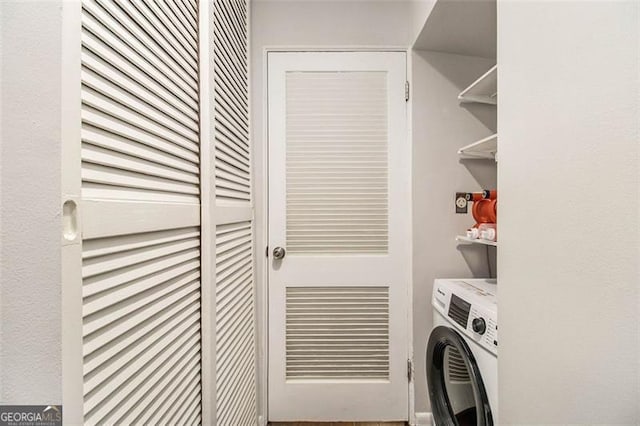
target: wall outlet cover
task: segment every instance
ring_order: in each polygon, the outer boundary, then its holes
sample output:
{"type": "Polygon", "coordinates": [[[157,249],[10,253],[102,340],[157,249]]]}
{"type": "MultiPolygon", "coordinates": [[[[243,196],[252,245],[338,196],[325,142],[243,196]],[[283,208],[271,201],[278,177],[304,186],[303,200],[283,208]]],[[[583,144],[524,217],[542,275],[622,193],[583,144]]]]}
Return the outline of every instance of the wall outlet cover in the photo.
{"type": "Polygon", "coordinates": [[[460,192],[456,192],[455,200],[456,214],[464,214],[468,213],[468,201],[466,197],[467,193],[460,192]]]}

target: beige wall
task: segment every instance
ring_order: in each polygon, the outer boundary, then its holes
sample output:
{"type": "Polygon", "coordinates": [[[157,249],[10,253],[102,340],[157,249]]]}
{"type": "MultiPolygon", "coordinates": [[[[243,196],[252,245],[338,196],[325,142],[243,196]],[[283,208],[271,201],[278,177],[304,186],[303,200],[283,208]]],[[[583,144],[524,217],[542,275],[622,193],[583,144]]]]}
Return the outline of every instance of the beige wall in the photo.
{"type": "Polygon", "coordinates": [[[499,110],[498,114],[500,211],[499,286],[500,324],[499,380],[500,424],[636,424],[640,423],[639,376],[639,252],[640,244],[639,197],[640,5],[637,1],[601,2],[522,2],[498,1],[499,110]]]}
{"type": "Polygon", "coordinates": [[[1,59],[1,174],[0,229],[1,233],[0,262],[0,404],[62,404],[61,321],[60,193],[61,159],[60,155],[61,1],[26,2],[6,1],[0,3],[1,59]]]}

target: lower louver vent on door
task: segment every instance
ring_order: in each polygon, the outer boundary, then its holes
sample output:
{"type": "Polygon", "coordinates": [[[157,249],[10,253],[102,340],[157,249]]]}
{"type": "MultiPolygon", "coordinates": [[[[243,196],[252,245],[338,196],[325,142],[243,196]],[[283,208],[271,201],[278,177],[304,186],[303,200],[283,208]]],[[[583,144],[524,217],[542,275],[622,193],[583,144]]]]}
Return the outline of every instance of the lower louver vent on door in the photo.
{"type": "Polygon", "coordinates": [[[371,379],[387,379],[389,375],[389,288],[383,287],[288,287],[286,293],[286,380],[305,379],[352,379],[356,380],[371,379]]]}
{"type": "Polygon", "coordinates": [[[256,412],[254,309],[254,287],[252,261],[252,226],[249,221],[219,225],[216,229],[216,400],[217,424],[222,425],[245,426],[255,424],[256,412]]]}
{"type": "Polygon", "coordinates": [[[83,355],[85,424],[197,424],[200,420],[201,381],[200,372],[200,228],[194,227],[87,240],[83,240],[83,355]]]}

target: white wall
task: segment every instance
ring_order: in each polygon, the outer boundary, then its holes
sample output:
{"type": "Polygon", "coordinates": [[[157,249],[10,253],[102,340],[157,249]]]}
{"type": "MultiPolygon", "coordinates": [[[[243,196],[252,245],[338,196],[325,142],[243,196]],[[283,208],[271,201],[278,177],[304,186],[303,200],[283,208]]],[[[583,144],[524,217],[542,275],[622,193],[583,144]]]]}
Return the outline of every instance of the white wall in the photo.
{"type": "Polygon", "coordinates": [[[502,424],[634,424],[640,423],[639,374],[639,250],[640,246],[639,191],[640,5],[637,1],[605,2],[502,2],[498,2],[499,111],[498,116],[499,150],[500,233],[499,262],[500,345],[499,364],[500,420],[502,424]]]}
{"type": "MultiPolygon", "coordinates": [[[[253,1],[251,11],[251,95],[254,171],[254,193],[256,213],[256,250],[260,260],[266,243],[264,221],[266,183],[263,179],[266,150],[264,110],[266,100],[264,96],[264,69],[263,56],[265,47],[348,47],[409,46],[415,36],[411,23],[413,18],[411,14],[412,6],[409,2],[389,0],[381,1],[253,1]]],[[[259,333],[264,336],[265,331],[265,314],[263,308],[265,293],[265,275],[259,264],[256,273],[259,297],[258,305],[259,333]]],[[[265,401],[260,400],[260,413],[266,413],[265,401]]],[[[265,349],[262,345],[260,356],[264,361],[266,356],[265,349]]],[[[266,390],[265,383],[262,383],[262,391],[266,390]]],[[[264,369],[266,365],[262,364],[259,368],[264,369]]]]}
{"type": "Polygon", "coordinates": [[[1,177],[0,228],[1,232],[0,297],[1,320],[0,355],[0,404],[62,404],[61,383],[61,349],[60,214],[60,117],[61,21],[59,1],[26,2],[9,1],[1,3],[0,27],[2,43],[1,97],[2,109],[1,134],[1,177]]]}
{"type": "Polygon", "coordinates": [[[431,300],[432,285],[435,278],[489,277],[488,254],[495,274],[495,249],[477,245],[457,245],[455,235],[461,234],[474,223],[471,214],[456,216],[454,204],[455,193],[496,188],[496,163],[492,160],[480,160],[460,161],[457,154],[459,148],[495,132],[496,106],[474,104],[460,104],[457,97],[460,92],[495,64],[495,60],[436,52],[414,51],[412,55],[413,155],[413,270],[414,344],[416,412],[431,412],[426,385],[425,354],[427,339],[433,326],[431,300]]]}

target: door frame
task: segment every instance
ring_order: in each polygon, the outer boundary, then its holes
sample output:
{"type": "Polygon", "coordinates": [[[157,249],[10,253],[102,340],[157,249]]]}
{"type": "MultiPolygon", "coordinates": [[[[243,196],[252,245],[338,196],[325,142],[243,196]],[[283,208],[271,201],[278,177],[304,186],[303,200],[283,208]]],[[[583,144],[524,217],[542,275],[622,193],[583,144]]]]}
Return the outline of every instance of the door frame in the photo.
{"type": "MultiPolygon", "coordinates": [[[[260,134],[263,139],[258,143],[254,140],[253,160],[254,176],[259,178],[254,181],[254,193],[261,193],[263,197],[255,197],[254,202],[255,213],[256,275],[256,335],[258,351],[257,380],[258,414],[259,426],[266,426],[268,422],[268,294],[269,258],[265,255],[269,239],[268,228],[269,195],[268,102],[268,53],[278,53],[311,52],[315,53],[328,52],[349,53],[372,52],[406,52],[406,76],[408,83],[412,83],[411,66],[411,48],[394,46],[321,46],[301,46],[265,46],[262,50],[262,70],[261,75],[262,91],[260,95],[263,101],[261,115],[262,122],[261,129],[253,129],[254,136],[260,134]]],[[[412,362],[414,358],[413,338],[413,263],[411,255],[409,262],[411,280],[408,285],[407,302],[408,347],[407,352],[412,362]]],[[[408,404],[407,411],[409,423],[415,425],[415,389],[414,384],[415,376],[412,370],[411,379],[408,383],[408,404]]],[[[410,96],[407,106],[406,136],[408,143],[412,145],[412,100],[410,96]]],[[[409,226],[412,234],[413,228],[413,217],[410,209],[409,226]]],[[[411,239],[409,250],[413,251],[413,243],[411,239]]],[[[252,110],[256,111],[255,104],[252,110]]]]}
{"type": "Polygon", "coordinates": [[[63,218],[60,218],[61,268],[61,288],[62,310],[61,321],[62,361],[62,399],[64,424],[83,424],[83,370],[82,341],[82,276],[81,272],[82,240],[81,172],[80,168],[81,124],[81,1],[75,2],[62,2],[61,17],[62,22],[61,75],[61,130],[60,134],[61,154],[61,187],[60,210],[64,211],[63,204],[68,201],[75,204],[75,232],[65,238],[63,218]]]}

